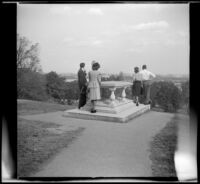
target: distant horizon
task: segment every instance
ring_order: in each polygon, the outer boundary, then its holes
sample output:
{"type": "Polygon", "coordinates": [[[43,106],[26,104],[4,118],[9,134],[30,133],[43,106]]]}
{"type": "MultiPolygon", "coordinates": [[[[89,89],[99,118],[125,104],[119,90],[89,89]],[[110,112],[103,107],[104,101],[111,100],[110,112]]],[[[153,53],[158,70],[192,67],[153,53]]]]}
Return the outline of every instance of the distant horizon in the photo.
{"type": "MultiPolygon", "coordinates": [[[[179,76],[183,76],[188,77],[191,75],[189,74],[161,74],[155,73],[156,76],[172,76],[174,77],[179,76]]],[[[69,74],[73,75],[77,75],[77,73],[73,72],[75,73],[71,72],[59,73],[55,71],[53,71],[60,75],[71,75],[69,74]]],[[[121,72],[115,73],[110,73],[100,72],[103,74],[113,75],[111,74],[116,75],[117,75],[121,72]]],[[[122,72],[126,75],[132,75],[132,73],[126,73],[122,72]]],[[[48,71],[47,73],[49,73],[48,71]]]]}

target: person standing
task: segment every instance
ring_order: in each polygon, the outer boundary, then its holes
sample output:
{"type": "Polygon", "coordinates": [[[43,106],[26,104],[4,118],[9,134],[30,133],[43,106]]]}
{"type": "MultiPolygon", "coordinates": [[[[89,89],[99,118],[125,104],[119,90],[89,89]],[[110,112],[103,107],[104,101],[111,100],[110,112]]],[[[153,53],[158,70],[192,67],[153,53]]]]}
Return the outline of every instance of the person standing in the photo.
{"type": "Polygon", "coordinates": [[[144,104],[149,104],[151,103],[150,94],[151,80],[157,76],[151,72],[147,70],[147,66],[145,64],[144,66],[143,64],[142,69],[140,72],[142,79],[143,87],[144,91],[144,95],[145,99],[144,104]]]}
{"type": "Polygon", "coordinates": [[[87,86],[86,72],[84,68],[85,67],[85,63],[80,63],[80,68],[78,72],[78,82],[80,93],[79,100],[78,109],[79,109],[85,105],[86,104],[87,86]]]}
{"type": "Polygon", "coordinates": [[[132,89],[133,99],[136,104],[136,106],[139,106],[139,97],[141,94],[142,78],[140,73],[139,72],[139,67],[135,67],[134,69],[133,80],[133,85],[132,89]]]}
{"type": "Polygon", "coordinates": [[[100,100],[101,98],[100,91],[101,79],[101,75],[99,71],[97,70],[100,68],[100,64],[97,62],[93,62],[92,65],[92,71],[91,71],[88,73],[89,77],[88,90],[89,88],[89,98],[91,102],[92,107],[91,108],[91,113],[96,113],[96,109],[95,108],[97,100],[100,100]]]}

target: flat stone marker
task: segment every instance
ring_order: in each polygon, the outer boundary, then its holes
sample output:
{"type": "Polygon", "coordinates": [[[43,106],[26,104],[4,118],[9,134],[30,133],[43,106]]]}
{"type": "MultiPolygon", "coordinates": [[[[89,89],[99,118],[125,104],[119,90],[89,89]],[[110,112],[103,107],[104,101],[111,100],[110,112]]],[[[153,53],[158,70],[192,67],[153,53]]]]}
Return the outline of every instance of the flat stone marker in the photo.
{"type": "Polygon", "coordinates": [[[125,89],[133,84],[132,83],[123,81],[106,81],[101,83],[101,88],[108,88],[111,92],[110,98],[105,100],[97,101],[96,109],[97,111],[96,113],[92,113],[90,112],[90,108],[91,106],[89,100],[87,103],[84,107],[80,109],[76,109],[68,110],[64,112],[63,116],[82,119],[97,120],[109,121],[114,122],[122,122],[120,123],[126,122],[135,117],[142,114],[147,111],[150,110],[150,105],[145,105],[141,104],[138,106],[131,100],[126,98],[126,97],[125,89]],[[114,93],[117,88],[123,88],[122,94],[121,97],[116,98],[114,93]]]}

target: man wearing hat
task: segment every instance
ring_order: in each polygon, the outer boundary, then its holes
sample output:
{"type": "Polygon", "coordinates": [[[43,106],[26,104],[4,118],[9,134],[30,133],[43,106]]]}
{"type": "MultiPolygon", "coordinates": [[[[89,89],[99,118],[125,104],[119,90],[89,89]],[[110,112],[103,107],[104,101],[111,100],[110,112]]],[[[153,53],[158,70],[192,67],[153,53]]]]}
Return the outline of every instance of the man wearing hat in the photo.
{"type": "Polygon", "coordinates": [[[78,108],[80,109],[82,107],[86,104],[86,96],[87,86],[86,71],[84,70],[85,64],[86,63],[80,63],[80,68],[78,72],[78,82],[80,93],[78,108]]]}

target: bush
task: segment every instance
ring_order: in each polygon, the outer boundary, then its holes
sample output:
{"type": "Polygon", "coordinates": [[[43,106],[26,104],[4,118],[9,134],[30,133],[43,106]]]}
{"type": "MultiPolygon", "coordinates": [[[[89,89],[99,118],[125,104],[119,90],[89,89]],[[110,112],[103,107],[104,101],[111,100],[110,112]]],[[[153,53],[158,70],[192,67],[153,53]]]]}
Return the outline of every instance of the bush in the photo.
{"type": "Polygon", "coordinates": [[[80,93],[78,85],[78,82],[76,81],[72,81],[74,82],[68,82],[65,84],[65,88],[64,95],[65,99],[71,99],[75,100],[79,99],[79,95],[80,93]]]}
{"type": "Polygon", "coordinates": [[[65,91],[65,83],[64,78],[59,76],[57,73],[52,71],[52,72],[47,73],[46,76],[46,82],[47,80],[46,86],[46,90],[49,96],[50,96],[58,100],[59,100],[64,98],[65,94],[64,89],[65,91]]]}
{"type": "Polygon", "coordinates": [[[58,101],[60,101],[63,99],[70,99],[77,100],[79,97],[79,93],[78,82],[76,81],[69,82],[65,82],[65,78],[60,76],[55,72],[52,71],[47,74],[46,75],[47,79],[46,88],[48,94],[52,97],[58,101]]]}
{"type": "Polygon", "coordinates": [[[185,81],[187,82],[182,83],[181,88],[182,86],[182,100],[183,104],[184,104],[188,105],[189,103],[189,81],[185,81]]]}
{"type": "Polygon", "coordinates": [[[39,73],[40,72],[35,72],[28,69],[19,69],[17,73],[17,97],[20,98],[35,100],[39,100],[43,101],[48,99],[48,96],[46,92],[46,80],[44,75],[39,73]]]}
{"type": "Polygon", "coordinates": [[[152,104],[153,108],[156,104],[159,105],[164,111],[169,112],[175,112],[180,108],[181,102],[181,93],[179,89],[175,86],[173,82],[169,82],[166,81],[162,82],[157,82],[153,83],[151,90],[151,98],[153,103],[152,104]]]}
{"type": "Polygon", "coordinates": [[[67,102],[68,105],[73,105],[73,101],[70,99],[68,99],[67,102]]]}

